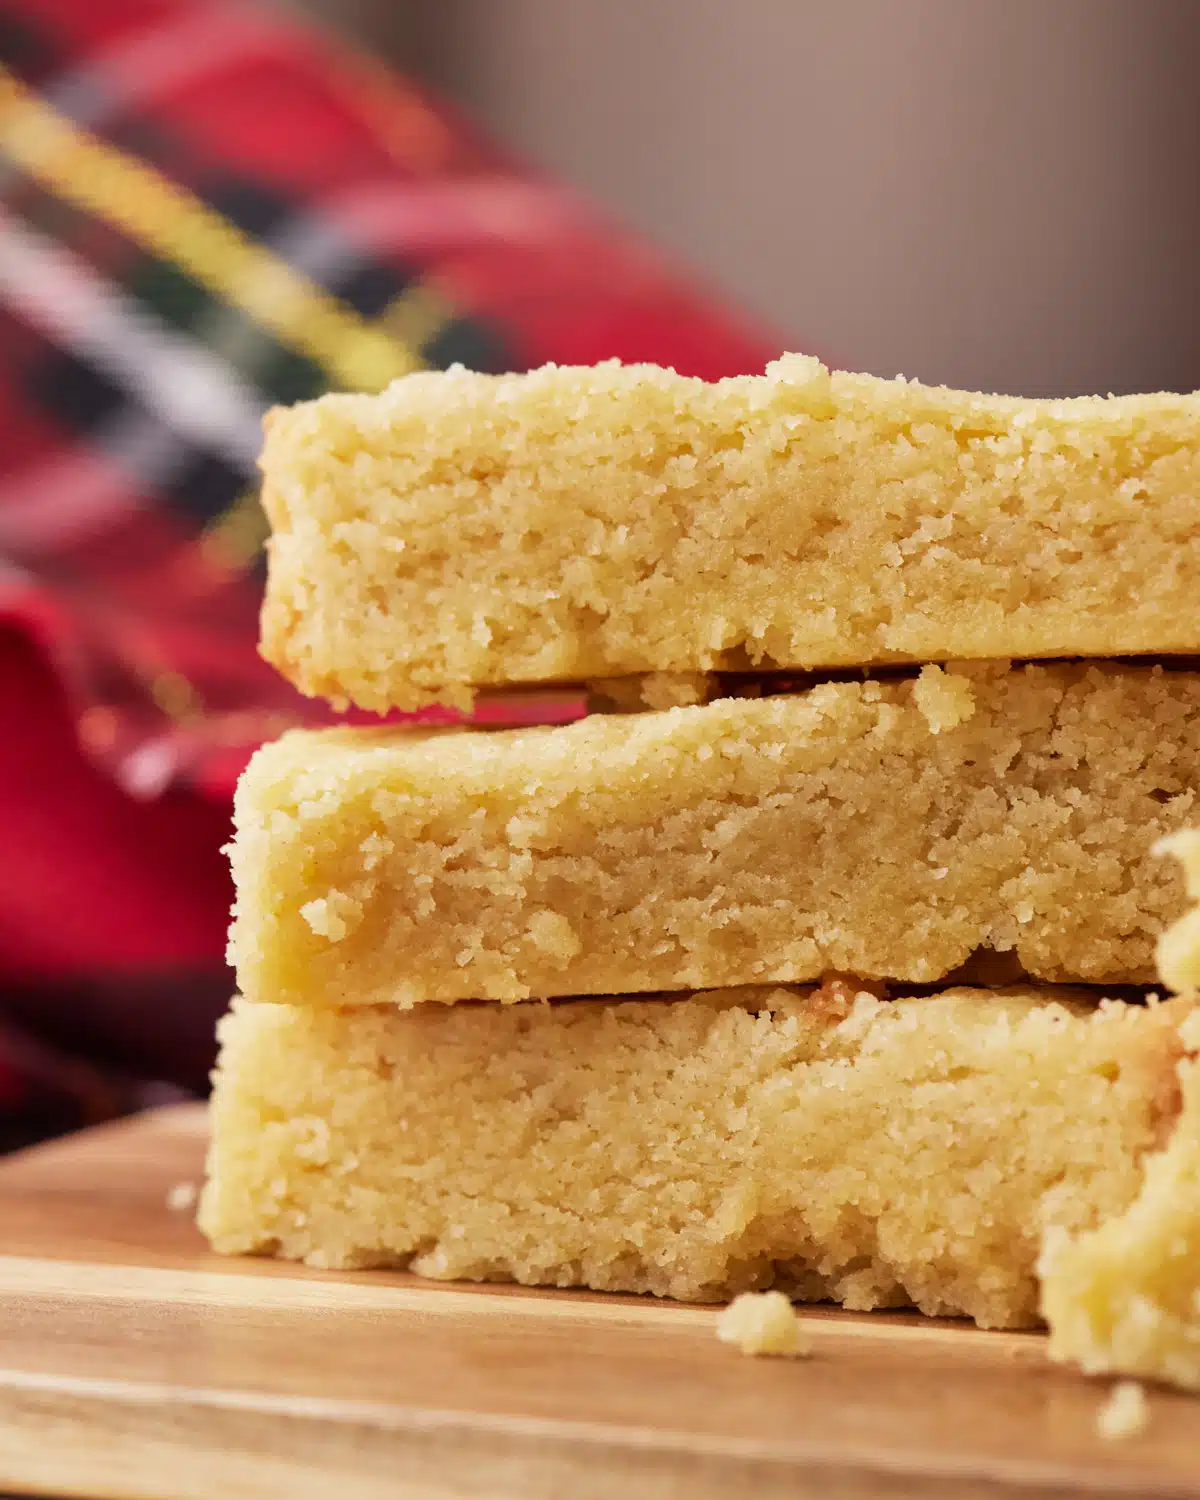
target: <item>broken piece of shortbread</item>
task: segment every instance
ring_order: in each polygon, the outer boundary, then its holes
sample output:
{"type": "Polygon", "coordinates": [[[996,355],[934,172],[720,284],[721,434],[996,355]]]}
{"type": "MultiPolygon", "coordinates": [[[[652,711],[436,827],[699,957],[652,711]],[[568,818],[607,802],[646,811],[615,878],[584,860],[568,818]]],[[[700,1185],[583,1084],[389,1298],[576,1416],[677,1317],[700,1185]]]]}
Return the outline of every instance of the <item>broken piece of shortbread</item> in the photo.
{"type": "MultiPolygon", "coordinates": [[[[1161,1150],[1147,1158],[1143,1186],[1126,1211],[1074,1236],[1058,1231],[1049,1238],[1039,1266],[1043,1281],[1043,1308],[1051,1329],[1051,1353],[1056,1358],[1080,1364],[1088,1373],[1111,1372],[1162,1380],[1200,1392],[1200,1021],[1193,1013],[1179,1027],[1183,1055],[1174,1085],[1181,1098],[1179,1118],[1161,1150]]],[[[1191,990],[1200,971],[1200,930],[1193,910],[1165,935],[1160,949],[1164,979],[1191,990]]],[[[1175,852],[1186,865],[1191,893],[1200,897],[1200,837],[1190,830],[1164,842],[1164,851],[1175,852]]]]}

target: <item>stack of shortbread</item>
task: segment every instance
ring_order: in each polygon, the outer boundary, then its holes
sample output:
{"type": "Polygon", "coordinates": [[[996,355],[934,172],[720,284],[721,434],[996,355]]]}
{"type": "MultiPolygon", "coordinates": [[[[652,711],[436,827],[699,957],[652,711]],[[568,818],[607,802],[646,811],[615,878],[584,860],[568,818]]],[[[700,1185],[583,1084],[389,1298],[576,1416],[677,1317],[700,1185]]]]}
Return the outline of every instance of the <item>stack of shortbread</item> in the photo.
{"type": "Polygon", "coordinates": [[[1065,1353],[1105,1363],[1104,1298],[1074,1298],[1091,1241],[1137,1214],[1180,1113],[1191,1000],[1145,1001],[1158,935],[1186,906],[1181,874],[1151,847],[1200,815],[1200,674],[1182,654],[1200,651],[1200,397],[1166,396],[1033,403],[840,374],[794,356],[755,376],[708,384],[649,367],[547,368],[525,376],[414,374],[378,396],[334,396],[272,414],[264,460],[271,556],[264,653],[304,691],[371,709],[413,709],[527,684],[581,683],[615,711],[543,729],[296,731],[257,753],[237,793],[233,951],[242,996],[223,1025],[203,1226],[219,1250],[272,1252],[326,1266],[406,1265],[423,1274],[715,1298],[766,1285],[860,1309],[908,1305],[1002,1327],[1036,1322],[1043,1290],[1065,1353]]]}

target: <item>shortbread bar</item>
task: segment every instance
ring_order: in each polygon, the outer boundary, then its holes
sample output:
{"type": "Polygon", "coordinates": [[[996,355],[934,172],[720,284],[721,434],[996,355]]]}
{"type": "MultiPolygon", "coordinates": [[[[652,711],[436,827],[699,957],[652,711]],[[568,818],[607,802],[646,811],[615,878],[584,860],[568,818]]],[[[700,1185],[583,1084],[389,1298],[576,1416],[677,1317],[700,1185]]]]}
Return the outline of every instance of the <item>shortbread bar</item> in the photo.
{"type": "Polygon", "coordinates": [[[547,367],[526,375],[488,376],[457,370],[409,375],[379,395],[332,395],[271,414],[263,459],[265,505],[273,531],[263,628],[263,653],[304,692],[373,709],[470,702],[477,688],[642,674],[933,661],[1200,652],[1194,581],[1200,572],[1200,396],[1173,395],[1043,401],[984,396],[829,371],[813,358],[788,356],[760,375],[707,383],[650,366],[547,367]]]}
{"type": "Polygon", "coordinates": [[[1200,673],[1061,665],[924,670],[918,679],[824,684],[802,695],[730,700],[633,716],[596,716],[559,728],[494,732],[326,731],[293,733],[257,752],[237,791],[233,864],[238,895],[230,951],[245,996],[294,1004],[341,1005],[636,993],[766,982],[810,982],[831,971],[922,984],[939,982],[986,949],[1006,955],[1010,976],[1111,984],[1153,982],[1155,940],[1186,904],[1178,870],[1149,853],[1155,841],[1195,816],[1200,779],[1200,673]]]}
{"type": "Polygon", "coordinates": [[[801,1300],[832,1299],[856,1309],[913,1305],[930,1314],[965,1314],[985,1326],[1023,1326],[1037,1320],[1036,1257],[1045,1231],[1075,1235],[1122,1213],[1140,1190],[1143,1157],[1169,1134],[1178,1103],[1173,1081],[1183,1001],[1160,1005],[1058,1003],[1048,991],[1000,994],[963,990],[891,1002],[833,980],[815,994],[768,988],[636,1001],[320,1010],[238,1002],[224,1023],[213,1107],[213,1139],[199,1222],[218,1251],[276,1254],[325,1267],[407,1266],[424,1276],[645,1292],[682,1299],[721,1299],[746,1289],[779,1286],[801,1300]]]}

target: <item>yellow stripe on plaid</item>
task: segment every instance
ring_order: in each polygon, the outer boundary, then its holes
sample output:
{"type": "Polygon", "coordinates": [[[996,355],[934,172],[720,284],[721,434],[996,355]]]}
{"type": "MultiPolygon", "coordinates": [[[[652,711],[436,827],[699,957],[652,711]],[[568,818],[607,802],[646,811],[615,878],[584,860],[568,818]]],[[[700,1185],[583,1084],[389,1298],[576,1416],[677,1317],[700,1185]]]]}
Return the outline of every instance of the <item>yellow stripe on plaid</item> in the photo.
{"type": "Polygon", "coordinates": [[[407,348],[422,349],[456,316],[454,307],[434,284],[418,280],[390,302],[381,315],[379,324],[407,348]]]}
{"type": "Polygon", "coordinates": [[[154,168],[107,145],[66,119],[0,66],[0,150],[32,178],[70,202],[119,229],[138,244],[179,267],[223,301],[234,306],[284,344],[320,363],[336,385],[363,390],[378,390],[397,377],[421,367],[419,356],[388,332],[368,322],[154,168]]]}

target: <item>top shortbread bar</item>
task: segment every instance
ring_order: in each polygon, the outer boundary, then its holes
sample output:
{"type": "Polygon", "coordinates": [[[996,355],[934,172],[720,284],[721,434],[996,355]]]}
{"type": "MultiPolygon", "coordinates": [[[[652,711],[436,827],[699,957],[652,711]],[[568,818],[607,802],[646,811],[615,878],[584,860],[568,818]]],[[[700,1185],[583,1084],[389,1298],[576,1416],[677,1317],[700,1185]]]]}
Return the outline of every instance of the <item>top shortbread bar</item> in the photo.
{"type": "Polygon", "coordinates": [[[263,461],[266,509],[273,529],[262,652],[304,692],[375,709],[470,702],[476,689],[644,674],[780,668],[809,669],[948,659],[1190,653],[1200,650],[1200,396],[1160,395],[1044,401],[967,394],[827,370],[814,358],[786,356],[761,375],[708,383],[649,366],[552,367],[501,378],[457,370],[409,375],[379,395],[336,395],[271,413],[263,461]]]}

